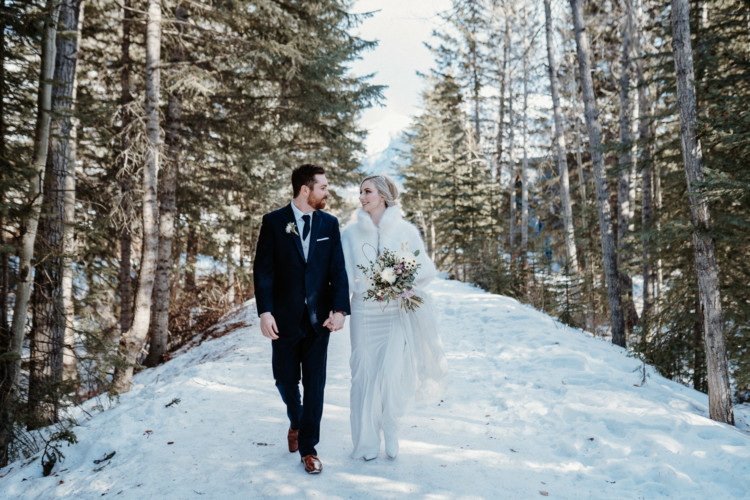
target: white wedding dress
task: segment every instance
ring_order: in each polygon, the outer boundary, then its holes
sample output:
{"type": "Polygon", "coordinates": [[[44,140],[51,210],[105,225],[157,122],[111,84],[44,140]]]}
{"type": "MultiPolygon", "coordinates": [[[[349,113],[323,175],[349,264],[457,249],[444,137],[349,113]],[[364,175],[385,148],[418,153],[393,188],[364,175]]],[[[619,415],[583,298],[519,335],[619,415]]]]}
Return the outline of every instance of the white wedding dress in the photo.
{"type": "Polygon", "coordinates": [[[442,393],[446,364],[432,306],[432,299],[423,287],[436,273],[434,265],[427,256],[417,229],[401,218],[398,207],[388,207],[377,228],[367,213],[360,209],[356,222],[346,227],[341,235],[352,297],[350,325],[351,339],[351,353],[350,364],[352,379],[350,398],[350,417],[353,445],[352,458],[375,459],[380,449],[382,429],[387,455],[394,458],[398,451],[397,429],[399,419],[403,414],[410,400],[416,395],[418,400],[434,399],[442,393]],[[383,249],[399,250],[406,245],[410,251],[421,250],[417,260],[420,264],[414,290],[425,302],[415,311],[404,312],[396,300],[387,304],[364,300],[365,284],[357,264],[366,265],[383,249]]]}

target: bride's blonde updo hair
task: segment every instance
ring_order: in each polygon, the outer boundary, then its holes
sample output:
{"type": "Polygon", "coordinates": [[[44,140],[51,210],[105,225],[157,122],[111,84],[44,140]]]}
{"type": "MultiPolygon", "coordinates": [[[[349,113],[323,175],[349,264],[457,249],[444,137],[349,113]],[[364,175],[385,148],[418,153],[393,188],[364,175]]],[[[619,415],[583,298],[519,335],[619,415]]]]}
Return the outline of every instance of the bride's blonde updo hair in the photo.
{"type": "Polygon", "coordinates": [[[384,197],[386,207],[394,206],[397,204],[398,190],[394,182],[390,177],[383,175],[371,175],[364,178],[360,183],[360,187],[367,181],[371,181],[374,185],[380,195],[384,197]]]}

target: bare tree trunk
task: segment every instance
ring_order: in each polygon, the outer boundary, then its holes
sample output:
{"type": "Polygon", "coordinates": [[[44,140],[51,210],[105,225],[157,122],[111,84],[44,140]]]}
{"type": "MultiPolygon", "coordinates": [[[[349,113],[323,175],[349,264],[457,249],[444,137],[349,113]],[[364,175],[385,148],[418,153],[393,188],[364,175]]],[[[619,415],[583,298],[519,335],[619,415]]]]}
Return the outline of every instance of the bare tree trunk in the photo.
{"type": "Polygon", "coordinates": [[[564,234],[568,271],[577,280],[579,272],[572,211],[572,205],[570,195],[570,185],[562,115],[560,104],[557,70],[553,46],[553,33],[550,0],[544,0],[546,27],[546,34],[549,76],[553,105],[553,110],[555,126],[554,133],[555,152],[560,180],[560,192],[563,214],[564,234]]]}
{"type": "Polygon", "coordinates": [[[43,199],[43,185],[47,159],[50,130],[52,91],[52,79],[54,70],[57,26],[61,5],[57,0],[48,0],[45,9],[46,13],[42,43],[42,53],[41,70],[38,97],[38,108],[34,142],[34,149],[31,168],[34,173],[29,184],[28,198],[31,205],[31,212],[23,222],[24,228],[19,263],[19,273],[11,332],[11,342],[10,353],[17,355],[10,372],[10,376],[5,380],[11,393],[15,389],[20,368],[21,347],[26,323],[33,276],[33,263],[34,247],[43,199]]]}
{"type": "Polygon", "coordinates": [[[159,99],[161,20],[161,4],[159,0],[149,0],[146,42],[146,106],[148,146],[142,181],[142,213],[143,235],[142,255],[135,304],[133,323],[121,339],[121,347],[128,367],[115,373],[113,384],[116,392],[121,393],[129,391],[135,365],[139,354],[146,340],[148,333],[158,251],[157,190],[157,174],[159,167],[160,130],[159,125],[159,99]]]}
{"type": "Polygon", "coordinates": [[[8,449],[12,439],[12,431],[18,406],[18,388],[21,365],[22,346],[27,319],[29,302],[33,277],[34,248],[43,197],[42,193],[48,150],[51,110],[52,77],[54,69],[56,32],[60,9],[60,4],[54,0],[49,0],[46,4],[41,50],[41,67],[37,101],[37,118],[34,138],[33,155],[30,167],[34,173],[29,181],[28,198],[31,209],[30,213],[22,222],[22,239],[19,258],[18,278],[12,323],[8,343],[0,346],[2,356],[0,363],[0,460],[4,466],[8,459],[8,449]]]}
{"type": "MultiPolygon", "coordinates": [[[[79,120],[75,116],[71,116],[70,137],[68,147],[68,160],[67,173],[65,181],[64,201],[62,273],[62,305],[64,313],[64,318],[63,376],[63,380],[72,381],[78,379],[74,321],[75,315],[73,285],[73,262],[76,249],[75,240],[76,163],[77,159],[77,131],[79,120]]],[[[72,102],[74,107],[77,97],[77,76],[79,65],[77,65],[78,47],[76,43],[75,52],[76,63],[73,75],[72,94],[72,102]]],[[[84,13],[84,5],[82,1],[78,0],[79,5],[76,30],[77,38],[81,36],[84,13]]]]}
{"type": "Polygon", "coordinates": [[[587,304],[585,316],[586,329],[591,332],[595,332],[595,319],[594,278],[595,274],[593,252],[588,224],[589,214],[588,206],[587,185],[585,177],[581,151],[582,151],[581,132],[578,119],[580,115],[578,109],[577,87],[575,75],[571,73],[570,78],[571,93],[574,97],[572,101],[573,106],[575,146],[575,153],[579,184],[579,191],[581,198],[581,215],[582,231],[585,236],[584,243],[583,261],[585,270],[584,277],[587,304]]]}
{"type": "Polygon", "coordinates": [[[634,209],[634,196],[633,175],[635,168],[634,142],[632,131],[633,124],[634,104],[631,98],[632,48],[633,31],[634,27],[633,10],[629,0],[623,0],[622,4],[625,11],[625,18],[622,24],[622,38],[619,121],[620,125],[620,150],[618,165],[618,202],[617,249],[618,267],[626,331],[628,335],[637,321],[637,314],[633,300],[632,281],[628,268],[632,259],[631,246],[627,237],[633,229],[632,224],[634,209]]]}
{"type": "MultiPolygon", "coordinates": [[[[5,233],[7,211],[6,207],[5,192],[0,194],[0,352],[5,352],[10,343],[8,318],[9,314],[8,303],[10,281],[9,276],[9,257],[8,244],[5,233]]],[[[6,25],[4,16],[0,16],[0,185],[5,174],[7,166],[7,128],[5,120],[5,78],[6,41],[5,36],[6,25]]],[[[5,10],[5,0],[0,0],[0,9],[5,10]]],[[[0,467],[4,465],[2,458],[2,450],[0,450],[0,467]]]]}
{"type": "MultiPolygon", "coordinates": [[[[9,253],[6,249],[8,245],[5,236],[5,222],[7,215],[5,192],[0,194],[0,260],[0,354],[8,353],[11,343],[11,333],[8,318],[9,313],[8,302],[10,280],[9,275],[9,253]]],[[[0,181],[6,172],[7,158],[7,129],[5,121],[5,77],[6,44],[5,33],[6,26],[4,16],[0,16],[0,167],[0,181]]],[[[13,422],[14,414],[13,408],[4,382],[0,382],[0,467],[6,466],[9,462],[9,447],[11,439],[10,430],[13,422]]],[[[0,364],[0,380],[6,380],[10,372],[10,367],[14,365],[8,360],[0,364]]],[[[0,8],[5,9],[5,0],[0,0],[0,8]]]]}
{"type": "Polygon", "coordinates": [[[130,76],[131,72],[130,43],[133,16],[130,5],[130,0],[123,0],[123,11],[121,53],[122,64],[121,75],[121,119],[120,142],[121,149],[120,180],[120,190],[125,214],[120,232],[120,267],[118,277],[118,288],[120,299],[120,333],[124,334],[131,326],[133,316],[132,301],[131,255],[132,241],[132,235],[130,227],[130,216],[132,212],[132,189],[130,176],[126,173],[130,148],[129,129],[133,119],[130,107],[132,100],[130,76]]]}
{"type": "MultiPolygon", "coordinates": [[[[162,165],[161,178],[159,184],[159,243],[157,269],[154,283],[151,337],[149,354],[144,363],[147,366],[155,366],[161,362],[168,349],[169,339],[168,324],[170,305],[170,289],[172,249],[175,229],[174,224],[176,204],[176,185],[180,162],[180,135],[182,104],[181,96],[175,91],[171,91],[168,100],[166,136],[167,157],[162,165]]],[[[175,10],[175,17],[178,22],[178,31],[182,32],[184,24],[187,20],[187,10],[182,4],[178,4],[175,10]]],[[[182,47],[178,38],[172,51],[171,61],[177,63],[185,60],[182,47]]]]}
{"type": "MultiPolygon", "coordinates": [[[[640,157],[642,192],[642,216],[641,220],[643,232],[642,241],[643,306],[642,317],[647,317],[652,307],[652,271],[651,267],[652,239],[647,234],[651,229],[653,221],[653,189],[651,163],[651,144],[649,102],[647,94],[647,83],[645,79],[644,62],[645,52],[641,44],[643,21],[642,0],[635,0],[634,10],[635,34],[633,41],[636,60],[635,68],[638,85],[638,128],[640,147],[640,157]]],[[[645,332],[647,337],[651,336],[653,329],[649,332],[645,332]]]]}
{"type": "Polygon", "coordinates": [[[711,218],[707,202],[695,189],[703,180],[701,143],[696,137],[697,109],[694,84],[695,78],[690,33],[688,0],[672,0],[672,16],[673,48],[677,86],[677,99],[679,110],[681,146],[691,208],[691,219],[693,226],[693,240],[695,255],[696,276],[698,283],[702,323],[705,342],[710,417],[717,421],[734,424],[723,324],[721,299],[719,287],[719,271],[715,256],[714,241],[711,235],[711,218]]]}
{"type": "MultiPolygon", "coordinates": [[[[510,222],[509,233],[509,253],[512,257],[515,251],[516,244],[515,240],[516,228],[516,191],[515,180],[516,174],[514,154],[514,121],[513,104],[514,100],[513,93],[513,70],[511,66],[509,72],[508,95],[509,111],[509,141],[508,145],[509,167],[510,222]]],[[[510,34],[511,26],[510,16],[506,15],[506,32],[510,34]]],[[[511,55],[509,47],[509,60],[511,55]]]]}
{"type": "Polygon", "coordinates": [[[57,421],[60,402],[59,388],[63,378],[63,355],[67,318],[63,287],[63,277],[66,260],[64,252],[65,224],[70,218],[66,212],[66,190],[69,171],[73,168],[70,159],[73,102],[75,91],[78,42],[78,24],[81,0],[65,0],[61,2],[56,50],[52,104],[53,114],[50,125],[49,150],[46,163],[45,186],[45,197],[47,209],[41,219],[40,241],[44,255],[37,269],[35,278],[38,297],[35,306],[35,326],[31,352],[29,383],[29,406],[36,415],[39,425],[45,425],[57,421]]]}
{"type": "Polygon", "coordinates": [[[528,57],[529,49],[527,46],[528,42],[527,29],[527,10],[525,5],[523,9],[522,32],[522,40],[523,56],[522,60],[523,76],[523,117],[522,130],[523,150],[522,173],[522,186],[521,197],[522,201],[521,232],[522,236],[521,249],[521,255],[523,264],[525,269],[527,263],[528,243],[529,207],[528,182],[528,93],[528,57]]]}
{"type": "Polygon", "coordinates": [[[617,345],[625,347],[626,342],[617,266],[607,184],[603,159],[601,151],[601,127],[598,119],[591,70],[591,59],[589,41],[585,30],[580,0],[570,0],[575,31],[582,91],[584,102],[586,122],[589,134],[591,155],[594,172],[601,237],[602,254],[609,301],[612,332],[612,342],[617,345]]]}
{"type": "MultiPolygon", "coordinates": [[[[502,164],[505,109],[506,76],[509,53],[509,46],[510,34],[506,27],[502,52],[502,59],[499,63],[500,91],[499,96],[498,126],[496,140],[496,169],[497,181],[499,188],[498,192],[502,194],[502,164]]],[[[499,221],[501,221],[502,208],[502,203],[498,201],[498,226],[500,226],[499,221]]],[[[502,196],[498,196],[500,201],[502,196]]]]}

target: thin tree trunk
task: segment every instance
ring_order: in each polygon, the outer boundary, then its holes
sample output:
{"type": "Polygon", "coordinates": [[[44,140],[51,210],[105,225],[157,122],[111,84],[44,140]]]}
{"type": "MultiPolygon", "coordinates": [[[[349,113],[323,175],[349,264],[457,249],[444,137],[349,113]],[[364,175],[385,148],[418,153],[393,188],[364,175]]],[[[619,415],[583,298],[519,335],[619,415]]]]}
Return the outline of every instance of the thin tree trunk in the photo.
{"type": "MultiPolygon", "coordinates": [[[[4,250],[0,250],[0,354],[8,353],[11,342],[11,333],[8,318],[9,313],[8,302],[10,280],[9,275],[9,252],[5,250],[8,246],[5,236],[5,222],[7,215],[5,192],[0,194],[0,246],[4,250]]],[[[4,16],[0,16],[0,167],[0,182],[4,176],[8,164],[6,143],[7,133],[5,118],[5,72],[6,44],[5,33],[6,25],[4,16]]],[[[9,447],[11,439],[10,429],[13,422],[14,414],[10,399],[4,383],[0,381],[0,467],[6,466],[9,461],[9,447]]],[[[0,362],[0,380],[6,380],[10,373],[11,361],[0,362]]],[[[0,0],[0,8],[5,9],[5,0],[0,0]]]]}
{"type": "MultiPolygon", "coordinates": [[[[572,205],[570,195],[570,184],[562,116],[559,93],[559,84],[557,74],[557,65],[555,59],[553,44],[553,33],[550,0],[544,0],[546,27],[546,34],[549,76],[553,105],[554,123],[555,121],[554,135],[555,151],[560,179],[560,193],[563,212],[564,236],[566,251],[568,273],[577,280],[579,272],[572,211],[572,205]]],[[[574,296],[578,294],[574,290],[574,296]]]]}
{"type": "Polygon", "coordinates": [[[161,5],[159,0],[149,0],[146,42],[146,108],[148,145],[142,180],[142,212],[143,238],[141,264],[138,281],[133,322],[130,328],[121,339],[121,345],[127,367],[117,372],[113,383],[116,393],[123,393],[129,391],[135,365],[148,334],[158,251],[157,188],[156,176],[159,169],[159,97],[161,21],[161,5]]]}
{"type": "MultiPolygon", "coordinates": [[[[5,223],[7,216],[5,193],[4,190],[0,195],[0,352],[5,352],[10,343],[8,317],[9,311],[8,307],[9,287],[10,283],[9,276],[9,259],[8,244],[5,237],[5,223]]],[[[5,81],[6,77],[5,70],[6,48],[5,31],[6,25],[4,16],[0,16],[0,185],[3,185],[3,178],[8,167],[6,140],[7,140],[7,128],[5,118],[5,81]]],[[[5,0],[0,0],[0,9],[5,10],[5,0]]],[[[0,449],[0,466],[5,465],[2,461],[2,452],[0,449]]]]}
{"type": "MultiPolygon", "coordinates": [[[[170,305],[170,289],[172,249],[175,230],[174,226],[176,203],[176,185],[180,162],[180,136],[182,101],[177,91],[171,91],[168,100],[166,135],[165,139],[167,151],[165,162],[163,163],[159,185],[159,243],[157,269],[154,283],[151,337],[149,353],[144,363],[147,366],[155,366],[161,362],[168,349],[169,339],[168,324],[170,305]]],[[[178,4],[175,10],[175,17],[178,22],[178,31],[182,32],[183,27],[187,20],[187,10],[182,4],[178,4]]],[[[172,51],[171,62],[178,63],[184,60],[184,54],[178,38],[172,51]]]]}
{"type": "Polygon", "coordinates": [[[601,237],[602,254],[610,308],[610,315],[612,331],[612,343],[624,347],[626,342],[617,266],[607,184],[604,163],[601,151],[601,127],[598,119],[591,70],[591,54],[588,37],[585,31],[583,17],[580,0],[570,0],[576,37],[580,76],[585,110],[585,115],[590,141],[589,147],[591,153],[594,172],[601,237]]]}
{"type": "Polygon", "coordinates": [[[697,110],[694,84],[695,78],[690,33],[688,0],[672,0],[672,16],[673,48],[677,86],[677,99],[679,110],[681,146],[691,208],[696,275],[698,285],[702,323],[705,342],[710,417],[717,421],[734,424],[723,324],[721,299],[719,287],[719,271],[715,256],[714,241],[710,233],[712,224],[708,205],[705,199],[694,191],[703,180],[701,143],[696,136],[697,110]]]}
{"type": "MultiPolygon", "coordinates": [[[[75,251],[75,217],[76,183],[77,141],[78,118],[72,113],[77,98],[78,70],[77,60],[78,56],[78,45],[76,40],[75,52],[74,56],[76,61],[73,77],[71,100],[72,105],[71,112],[70,138],[68,145],[68,153],[65,184],[64,190],[63,249],[62,263],[63,267],[62,276],[62,304],[64,317],[63,380],[72,381],[78,379],[74,321],[75,315],[73,285],[73,266],[75,251]]],[[[82,0],[78,0],[76,35],[80,39],[83,22],[84,6],[82,0]]]]}
{"type": "MultiPolygon", "coordinates": [[[[645,53],[641,44],[643,21],[642,0],[635,0],[634,11],[634,52],[636,59],[635,67],[638,86],[638,128],[640,148],[640,158],[642,193],[642,216],[641,220],[643,233],[642,240],[643,307],[641,316],[647,318],[652,306],[652,271],[651,266],[652,240],[649,234],[653,221],[653,189],[651,163],[651,144],[649,104],[647,93],[647,83],[645,79],[644,62],[645,53]]],[[[645,332],[647,338],[651,338],[653,330],[645,332]]],[[[648,325],[648,321],[643,321],[644,325],[648,325]]]]}
{"type": "Polygon", "coordinates": [[[580,115],[578,110],[577,85],[575,79],[575,75],[571,73],[570,78],[571,93],[574,97],[572,101],[573,106],[575,146],[575,153],[579,184],[579,191],[581,198],[581,213],[582,231],[585,236],[583,240],[584,249],[583,258],[585,271],[584,278],[586,293],[586,299],[588,306],[585,314],[587,331],[595,332],[595,313],[594,286],[594,277],[595,273],[594,266],[593,250],[591,244],[591,237],[588,224],[589,214],[588,205],[587,186],[582,158],[581,132],[578,119],[580,115]]]}
{"type": "Polygon", "coordinates": [[[498,122],[496,140],[496,174],[497,182],[499,187],[498,192],[499,193],[497,206],[498,228],[502,219],[502,198],[501,194],[503,190],[502,185],[502,165],[505,108],[506,76],[509,48],[509,33],[506,28],[504,36],[504,44],[502,50],[502,61],[500,61],[500,88],[499,103],[498,122]]]}
{"type": "Polygon", "coordinates": [[[522,133],[523,149],[522,172],[522,186],[521,197],[522,201],[521,230],[522,237],[521,248],[521,256],[524,269],[527,265],[528,243],[529,207],[528,180],[528,77],[528,55],[529,51],[527,45],[528,41],[527,30],[527,11],[524,5],[523,12],[522,42],[523,52],[522,66],[523,70],[523,114],[522,133]]]}
{"type": "Polygon", "coordinates": [[[633,124],[634,104],[631,98],[632,46],[634,24],[632,7],[629,0],[623,0],[622,4],[625,11],[625,18],[622,25],[621,75],[619,92],[620,100],[619,120],[620,124],[620,151],[618,165],[618,203],[617,246],[618,268],[626,330],[628,335],[637,321],[637,314],[633,300],[632,281],[628,268],[632,259],[631,246],[627,237],[633,229],[632,224],[634,209],[634,195],[633,176],[635,169],[634,141],[632,131],[633,124]]]}
{"type": "Polygon", "coordinates": [[[132,235],[130,225],[132,211],[132,188],[130,175],[127,174],[130,145],[129,130],[133,119],[130,108],[132,100],[130,77],[131,73],[130,42],[132,23],[132,13],[129,0],[123,0],[123,11],[121,53],[122,64],[121,75],[121,93],[120,102],[121,108],[120,153],[121,157],[120,172],[120,190],[125,214],[120,232],[120,265],[118,277],[118,290],[120,298],[120,333],[123,334],[131,327],[133,318],[132,299],[131,254],[132,242],[132,235]]]}
{"type": "MultiPolygon", "coordinates": [[[[514,100],[513,93],[513,70],[511,66],[509,71],[508,80],[508,90],[509,94],[508,98],[509,108],[509,141],[508,145],[509,167],[510,220],[509,235],[509,253],[512,257],[515,251],[516,244],[515,240],[516,228],[516,193],[515,178],[516,174],[514,154],[514,121],[513,104],[514,100]]],[[[511,24],[510,16],[506,15],[506,32],[510,34],[511,24]]],[[[511,55],[509,47],[509,60],[511,55]]]]}

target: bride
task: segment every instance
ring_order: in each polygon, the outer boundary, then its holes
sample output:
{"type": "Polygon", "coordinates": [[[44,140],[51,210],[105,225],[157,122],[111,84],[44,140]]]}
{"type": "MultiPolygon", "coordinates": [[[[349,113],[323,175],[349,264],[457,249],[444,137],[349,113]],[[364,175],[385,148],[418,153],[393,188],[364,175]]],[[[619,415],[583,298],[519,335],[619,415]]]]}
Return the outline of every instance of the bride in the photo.
{"type": "Polygon", "coordinates": [[[352,384],[350,397],[350,415],[353,446],[352,458],[375,459],[380,451],[380,433],[382,429],[387,457],[395,458],[398,452],[397,422],[408,402],[415,394],[420,401],[440,395],[446,370],[446,364],[430,298],[423,286],[436,275],[435,266],[426,253],[423,242],[416,227],[403,219],[396,201],[398,191],[392,180],[385,176],[373,175],[365,178],[360,185],[360,201],[362,206],[355,220],[342,231],[342,242],[352,298],[350,367],[352,375],[352,384]],[[417,271],[414,292],[425,301],[415,311],[404,311],[396,300],[389,303],[365,300],[367,282],[357,264],[366,267],[386,249],[398,252],[404,249],[414,253],[418,250],[417,261],[420,265],[417,271]]]}

